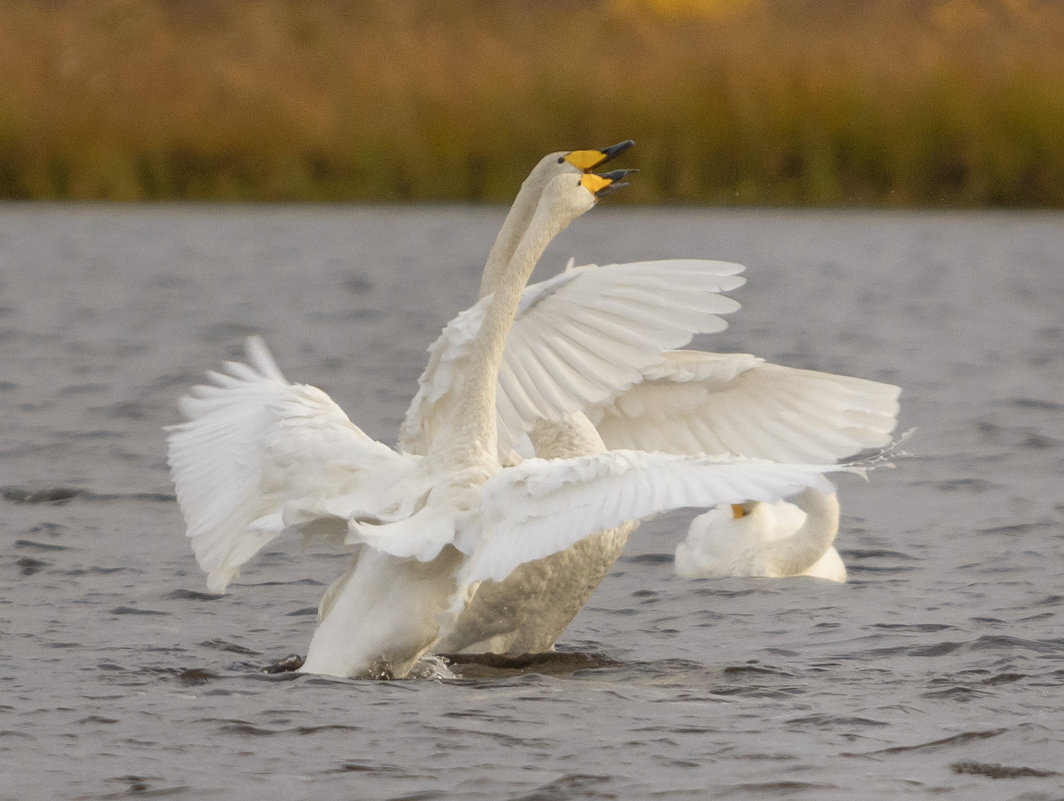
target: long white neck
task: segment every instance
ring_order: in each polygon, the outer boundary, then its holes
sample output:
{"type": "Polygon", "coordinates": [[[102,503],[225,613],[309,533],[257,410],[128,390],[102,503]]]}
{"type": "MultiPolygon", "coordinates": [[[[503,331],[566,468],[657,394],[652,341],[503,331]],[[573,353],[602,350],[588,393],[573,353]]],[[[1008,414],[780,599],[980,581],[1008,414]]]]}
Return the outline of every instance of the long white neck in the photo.
{"type": "MultiPolygon", "coordinates": [[[[550,176],[548,169],[557,161],[553,153],[539,162],[522,183],[521,187],[510,208],[486,261],[478,297],[482,298],[495,292],[500,284],[504,282],[509,264],[530,224],[545,186],[550,176]]],[[[573,174],[578,172],[573,167],[573,174]]]]}
{"type": "Polygon", "coordinates": [[[524,288],[539,258],[551,241],[580,211],[559,214],[549,203],[540,203],[514,250],[505,270],[500,275],[480,328],[470,347],[469,369],[453,392],[453,400],[449,407],[449,418],[442,421],[439,434],[433,440],[422,462],[427,469],[445,466],[451,470],[483,464],[497,465],[496,387],[507,335],[512,324],[524,288]]]}
{"type": "Polygon", "coordinates": [[[819,560],[831,546],[838,532],[839,516],[839,505],[836,493],[826,493],[811,489],[806,489],[789,500],[806,513],[806,518],[801,526],[791,535],[764,544],[764,556],[771,575],[786,576],[801,574],[819,560]]]}

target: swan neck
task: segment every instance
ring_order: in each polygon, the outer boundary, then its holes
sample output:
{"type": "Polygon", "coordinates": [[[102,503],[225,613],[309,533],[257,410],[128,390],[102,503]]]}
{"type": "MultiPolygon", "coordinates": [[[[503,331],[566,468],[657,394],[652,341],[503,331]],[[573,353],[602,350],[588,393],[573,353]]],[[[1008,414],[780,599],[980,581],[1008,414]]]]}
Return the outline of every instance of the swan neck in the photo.
{"type": "Polygon", "coordinates": [[[453,470],[480,464],[497,464],[496,388],[507,336],[514,319],[525,286],[539,258],[554,237],[567,226],[571,218],[551,212],[541,206],[536,212],[520,239],[493,293],[480,328],[471,345],[470,370],[455,391],[449,420],[444,420],[440,435],[434,439],[424,462],[433,468],[441,460],[453,470]]]}
{"type": "Polygon", "coordinates": [[[536,205],[543,188],[541,180],[534,180],[537,171],[533,171],[523,183],[500,229],[486,261],[478,296],[480,298],[493,294],[505,279],[506,271],[536,210],[536,205]]]}
{"type": "Polygon", "coordinates": [[[816,563],[832,545],[838,532],[839,506],[836,493],[826,493],[813,489],[807,489],[789,500],[806,513],[806,517],[802,524],[793,534],[770,543],[771,549],[768,560],[774,575],[786,576],[800,574],[816,563]]]}

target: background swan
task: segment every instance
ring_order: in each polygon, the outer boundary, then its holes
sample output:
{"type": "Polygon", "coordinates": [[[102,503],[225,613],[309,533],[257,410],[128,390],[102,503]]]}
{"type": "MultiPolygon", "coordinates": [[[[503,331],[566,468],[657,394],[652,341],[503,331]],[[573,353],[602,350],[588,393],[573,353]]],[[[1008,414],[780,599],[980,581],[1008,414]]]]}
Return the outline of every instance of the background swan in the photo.
{"type": "Polygon", "coordinates": [[[838,531],[839,507],[836,493],[807,489],[788,500],[771,503],[747,503],[717,508],[699,516],[691,523],[686,539],[676,548],[674,565],[677,575],[685,578],[738,576],[781,577],[802,575],[822,578],[842,583],[846,581],[846,571],[843,561],[832,544],[838,531]]]}
{"type": "Polygon", "coordinates": [[[514,272],[493,294],[470,348],[470,366],[440,429],[424,456],[399,453],[370,439],[320,390],[287,383],[262,346],[252,345],[251,365],[232,363],[182,405],[191,420],[171,429],[168,458],[195,554],[218,590],[231,575],[234,559],[289,528],[339,538],[358,551],[350,569],[327,590],[302,671],[342,676],[370,673],[403,676],[438,639],[441,627],[460,613],[479,580],[504,580],[518,565],[567,549],[591,532],[671,508],[774,499],[810,486],[829,489],[822,473],[840,468],[682,457],[618,450],[574,459],[532,459],[504,469],[497,458],[495,394],[506,337],[529,273],[552,236],[593,205],[602,181],[558,175],[549,184],[511,262],[514,272]],[[280,504],[282,509],[240,526],[250,514],[280,504]]]}
{"type": "MultiPolygon", "coordinates": [[[[748,354],[718,354],[682,351],[668,354],[660,369],[607,405],[589,411],[608,446],[685,453],[710,452],[743,453],[780,461],[821,461],[852,456],[862,450],[886,446],[896,425],[900,388],[879,382],[775,365],[748,354]]],[[[774,576],[809,575],[841,582],[846,580],[845,564],[832,544],[838,530],[838,497],[821,498],[805,492],[794,503],[780,502],[763,507],[747,504],[739,517],[729,508],[715,509],[692,520],[685,541],[676,550],[675,569],[679,576],[774,576]]]]}

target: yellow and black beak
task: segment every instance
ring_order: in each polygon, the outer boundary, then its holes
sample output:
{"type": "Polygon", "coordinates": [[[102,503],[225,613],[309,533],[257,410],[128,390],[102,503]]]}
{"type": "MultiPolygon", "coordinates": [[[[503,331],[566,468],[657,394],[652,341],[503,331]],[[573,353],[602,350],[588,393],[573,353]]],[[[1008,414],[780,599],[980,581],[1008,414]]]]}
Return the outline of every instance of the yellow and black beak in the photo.
{"type": "Polygon", "coordinates": [[[580,183],[598,199],[606,196],[629,184],[619,180],[635,170],[617,170],[605,174],[585,173],[580,178],[580,183]]]}
{"type": "Polygon", "coordinates": [[[626,140],[607,148],[599,150],[580,150],[572,151],[561,158],[581,171],[588,172],[620,155],[635,144],[633,140],[626,140]]]}

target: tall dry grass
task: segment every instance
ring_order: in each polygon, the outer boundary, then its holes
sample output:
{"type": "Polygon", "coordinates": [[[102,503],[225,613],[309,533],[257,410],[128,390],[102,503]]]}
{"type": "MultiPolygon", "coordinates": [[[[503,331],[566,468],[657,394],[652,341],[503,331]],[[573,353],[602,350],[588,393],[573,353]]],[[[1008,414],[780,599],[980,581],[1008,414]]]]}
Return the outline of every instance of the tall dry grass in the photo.
{"type": "Polygon", "coordinates": [[[439,4],[400,0],[0,0],[0,197],[98,199],[331,199],[507,200],[533,161],[544,152],[635,138],[640,145],[624,161],[644,169],[624,199],[739,204],[1064,205],[1064,3],[1026,0],[460,0],[439,4]]]}

